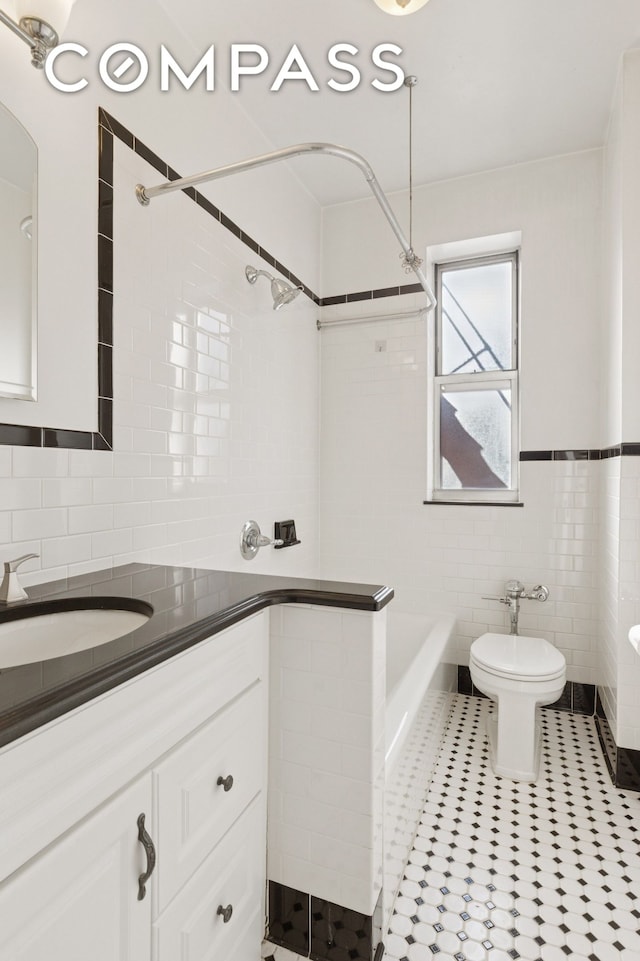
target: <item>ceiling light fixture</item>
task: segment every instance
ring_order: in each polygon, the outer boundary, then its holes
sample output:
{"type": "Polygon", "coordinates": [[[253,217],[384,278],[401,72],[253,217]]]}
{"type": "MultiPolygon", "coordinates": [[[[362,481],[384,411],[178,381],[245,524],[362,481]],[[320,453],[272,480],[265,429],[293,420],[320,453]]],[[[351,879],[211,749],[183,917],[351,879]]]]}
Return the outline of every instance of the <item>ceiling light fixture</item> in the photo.
{"type": "Polygon", "coordinates": [[[412,104],[413,88],[417,83],[417,77],[411,75],[405,77],[404,84],[409,90],[409,211],[409,249],[400,255],[404,271],[408,274],[420,267],[423,262],[422,258],[418,257],[414,251],[413,246],[413,113],[412,104]]]}
{"type": "Polygon", "coordinates": [[[19,22],[14,21],[8,14],[0,9],[0,22],[5,24],[12,32],[30,46],[33,66],[42,70],[49,51],[58,45],[60,37],[66,26],[75,0],[17,0],[15,5],[19,22]],[[38,9],[37,15],[32,11],[35,5],[38,9]]]}
{"type": "Polygon", "coordinates": [[[396,16],[405,16],[414,13],[426,4],[429,0],[374,0],[378,7],[387,13],[396,16]]]}

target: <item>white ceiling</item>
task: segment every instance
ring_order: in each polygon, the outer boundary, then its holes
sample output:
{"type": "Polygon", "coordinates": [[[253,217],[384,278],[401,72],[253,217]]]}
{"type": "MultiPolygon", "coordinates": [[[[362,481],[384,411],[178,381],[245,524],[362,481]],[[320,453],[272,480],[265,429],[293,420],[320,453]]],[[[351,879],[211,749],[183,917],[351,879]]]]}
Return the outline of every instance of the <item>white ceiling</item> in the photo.
{"type": "MultiPolygon", "coordinates": [[[[370,52],[377,43],[392,42],[404,49],[399,61],[406,74],[415,74],[419,81],[414,91],[414,184],[420,184],[601,145],[604,141],[619,59],[625,50],[640,44],[640,0],[433,0],[410,17],[391,17],[369,0],[182,0],[176,13],[175,0],[159,0],[200,52],[215,41],[219,82],[226,80],[231,43],[256,43],[265,46],[272,62],[263,76],[245,78],[236,97],[275,148],[306,141],[332,141],[365,155],[386,192],[406,188],[408,176],[408,90],[404,87],[394,93],[381,93],[369,86],[372,78],[392,79],[371,66],[370,52]],[[342,82],[348,78],[327,65],[327,50],[338,42],[352,43],[360,49],[361,84],[353,92],[334,92],[325,85],[331,76],[342,82]],[[312,93],[302,81],[289,81],[276,93],[268,90],[293,43],[297,43],[321,88],[312,93]]],[[[358,171],[327,158],[307,157],[292,162],[298,176],[323,206],[369,195],[368,188],[358,171]]],[[[228,162],[240,159],[230,145],[228,162]]]]}

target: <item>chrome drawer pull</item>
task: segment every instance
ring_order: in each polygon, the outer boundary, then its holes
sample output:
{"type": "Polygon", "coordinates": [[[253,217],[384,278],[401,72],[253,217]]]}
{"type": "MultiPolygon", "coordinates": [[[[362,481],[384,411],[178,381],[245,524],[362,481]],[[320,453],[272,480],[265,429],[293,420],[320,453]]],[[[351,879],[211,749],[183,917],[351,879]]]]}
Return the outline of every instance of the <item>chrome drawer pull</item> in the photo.
{"type": "Polygon", "coordinates": [[[231,904],[230,904],[225,907],[219,904],[217,911],[217,915],[222,915],[224,924],[228,923],[231,919],[233,912],[233,908],[231,904]]]}
{"type": "Polygon", "coordinates": [[[217,780],[217,786],[223,786],[225,793],[230,791],[233,787],[234,781],[233,777],[230,775],[225,778],[219,776],[217,780]]]}
{"type": "Polygon", "coordinates": [[[146,884],[150,878],[156,866],[156,851],[152,840],[145,828],[145,814],[141,813],[137,819],[138,831],[138,840],[143,846],[146,854],[147,862],[147,870],[139,876],[138,881],[139,888],[138,895],[138,900],[144,900],[146,893],[146,884]]]}

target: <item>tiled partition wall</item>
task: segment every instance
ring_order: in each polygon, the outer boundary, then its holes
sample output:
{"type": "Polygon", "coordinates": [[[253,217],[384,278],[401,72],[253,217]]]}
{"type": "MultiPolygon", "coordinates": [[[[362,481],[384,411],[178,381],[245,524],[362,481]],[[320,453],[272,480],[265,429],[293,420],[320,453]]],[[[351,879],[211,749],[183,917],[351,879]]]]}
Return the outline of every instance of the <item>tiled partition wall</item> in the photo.
{"type": "Polygon", "coordinates": [[[597,711],[599,733],[612,777],[618,785],[640,790],[640,717],[638,709],[638,692],[640,688],[640,658],[628,641],[629,628],[640,621],[640,458],[623,458],[604,462],[601,466],[602,476],[601,514],[603,532],[600,557],[602,566],[601,600],[602,622],[597,711]]]}
{"type": "Polygon", "coordinates": [[[6,558],[35,551],[41,558],[27,566],[24,581],[50,579],[135,560],[192,564],[233,569],[246,565],[237,549],[242,522],[254,517],[269,534],[274,521],[295,517],[301,545],[282,551],[263,549],[251,569],[281,573],[313,571],[317,539],[317,337],[314,303],[305,295],[277,315],[272,309],[268,284],[250,286],[243,275],[246,263],[264,264],[236,235],[182,193],[163,199],[144,210],[133,195],[136,182],[157,183],[162,178],[151,166],[116,138],[114,184],[113,451],[0,446],[0,554],[6,558]]]}
{"type": "Polygon", "coordinates": [[[358,917],[357,931],[364,931],[356,957],[372,961],[372,950],[380,940],[385,766],[385,710],[386,610],[373,614],[287,605],[271,609],[268,876],[270,883],[270,936],[276,941],[318,958],[331,957],[326,930],[346,910],[358,917]],[[288,915],[301,912],[307,912],[297,919],[294,929],[288,915]]]}

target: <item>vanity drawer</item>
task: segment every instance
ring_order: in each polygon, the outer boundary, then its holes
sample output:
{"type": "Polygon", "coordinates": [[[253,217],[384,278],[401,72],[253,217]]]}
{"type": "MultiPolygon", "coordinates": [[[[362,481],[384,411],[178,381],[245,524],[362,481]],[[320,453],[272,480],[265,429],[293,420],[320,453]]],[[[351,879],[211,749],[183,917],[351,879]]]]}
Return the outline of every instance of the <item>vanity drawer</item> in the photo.
{"type": "Polygon", "coordinates": [[[181,746],[175,749],[154,771],[159,855],[158,866],[158,915],[162,912],[256,795],[264,788],[266,780],[266,718],[265,685],[258,683],[226,708],[181,746]]]}
{"type": "Polygon", "coordinates": [[[191,880],[154,925],[155,961],[235,961],[248,961],[256,956],[264,931],[264,908],[263,901],[266,853],[265,849],[266,823],[264,797],[260,794],[237,821],[191,880]],[[231,911],[225,923],[223,910],[231,911]]]}

